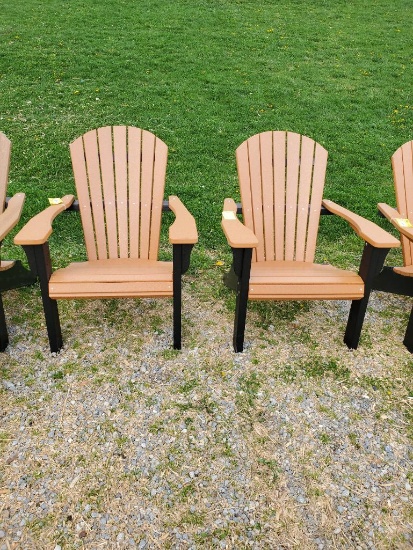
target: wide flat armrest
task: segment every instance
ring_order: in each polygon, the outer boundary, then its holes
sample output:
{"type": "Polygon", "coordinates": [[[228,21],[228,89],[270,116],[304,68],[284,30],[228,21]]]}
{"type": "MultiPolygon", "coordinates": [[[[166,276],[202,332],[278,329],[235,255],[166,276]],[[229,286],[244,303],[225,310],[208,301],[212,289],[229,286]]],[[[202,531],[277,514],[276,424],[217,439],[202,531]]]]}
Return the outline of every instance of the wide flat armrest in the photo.
{"type": "Polygon", "coordinates": [[[16,193],[13,197],[9,199],[7,208],[5,210],[0,216],[0,242],[11,231],[20,220],[21,214],[25,200],[25,193],[16,193]]]}
{"type": "Polygon", "coordinates": [[[372,222],[352,212],[329,200],[323,200],[322,203],[325,208],[335,214],[345,219],[359,236],[368,243],[377,248],[391,248],[400,246],[400,242],[390,234],[372,222]]]}
{"type": "Polygon", "coordinates": [[[194,244],[198,242],[198,234],[194,217],[190,213],[185,206],[177,196],[169,196],[169,207],[175,215],[175,220],[169,229],[169,240],[171,244],[194,244]]]}
{"type": "Polygon", "coordinates": [[[258,244],[258,240],[254,233],[241,222],[236,216],[237,206],[234,200],[230,198],[226,198],[224,202],[224,208],[223,208],[221,225],[229,245],[233,248],[255,248],[258,244]]]}
{"type": "Polygon", "coordinates": [[[406,218],[395,209],[384,203],[379,203],[378,208],[380,211],[392,224],[400,233],[409,239],[413,241],[413,225],[410,220],[406,218]]]}
{"type": "Polygon", "coordinates": [[[27,223],[14,238],[14,243],[17,245],[35,245],[44,244],[48,239],[52,232],[52,223],[58,214],[65,210],[74,202],[74,195],[66,195],[61,199],[61,203],[52,205],[47,208],[29,220],[27,223]]]}

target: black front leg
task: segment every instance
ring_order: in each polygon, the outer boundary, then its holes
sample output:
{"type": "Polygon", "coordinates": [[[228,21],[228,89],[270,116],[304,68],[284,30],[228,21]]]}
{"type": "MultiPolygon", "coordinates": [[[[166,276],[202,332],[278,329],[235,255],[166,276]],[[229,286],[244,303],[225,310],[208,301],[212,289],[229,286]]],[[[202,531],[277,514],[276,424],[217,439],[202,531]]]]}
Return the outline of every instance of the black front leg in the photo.
{"type": "Polygon", "coordinates": [[[49,297],[49,281],[52,273],[52,269],[48,242],[41,245],[27,245],[23,246],[27,256],[31,270],[38,276],[40,284],[42,299],[49,342],[51,352],[59,352],[63,345],[57,302],[49,297]]]}
{"type": "Polygon", "coordinates": [[[252,248],[238,249],[233,249],[233,267],[230,273],[233,272],[237,276],[236,299],[233,339],[234,352],[243,352],[247,308],[248,300],[250,274],[252,254],[252,248]]]}
{"type": "Polygon", "coordinates": [[[2,353],[6,349],[9,342],[6,322],[3,305],[1,294],[0,295],[0,350],[2,353]]]}
{"type": "Polygon", "coordinates": [[[360,265],[359,274],[364,282],[364,297],[360,300],[353,300],[351,306],[345,334],[344,341],[350,349],[357,349],[365,315],[371,291],[374,287],[374,280],[380,272],[383,266],[386,257],[390,249],[388,248],[376,248],[369,244],[365,243],[364,249],[360,265]]]}
{"type": "Polygon", "coordinates": [[[192,244],[174,244],[173,247],[173,348],[179,350],[181,349],[182,330],[181,326],[182,308],[182,275],[188,270],[190,262],[190,256],[193,246],[192,244]]]}

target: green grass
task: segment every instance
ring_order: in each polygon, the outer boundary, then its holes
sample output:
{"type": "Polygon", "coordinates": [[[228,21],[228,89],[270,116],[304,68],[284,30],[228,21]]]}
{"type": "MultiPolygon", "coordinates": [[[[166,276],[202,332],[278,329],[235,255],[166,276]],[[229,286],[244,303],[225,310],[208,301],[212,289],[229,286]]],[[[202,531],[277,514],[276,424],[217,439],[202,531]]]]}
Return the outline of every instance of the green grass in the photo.
{"type": "MultiPolygon", "coordinates": [[[[377,201],[394,203],[390,156],[398,146],[413,137],[412,61],[411,4],[405,0],[365,2],[286,1],[204,0],[116,2],[116,9],[95,0],[56,1],[24,0],[2,6],[0,28],[0,128],[13,142],[9,193],[24,191],[28,195],[23,221],[46,205],[47,198],[74,191],[68,147],[69,142],[91,128],[109,124],[131,124],[151,130],[169,145],[167,193],[177,193],[194,213],[200,232],[200,249],[221,248],[224,244],[219,225],[222,202],[225,196],[238,197],[234,150],[243,140],[257,132],[272,129],[286,129],[309,135],[329,150],[329,163],[325,196],[375,220],[377,201]]],[[[343,264],[353,264],[361,246],[344,223],[324,219],[320,237],[324,253],[343,264]]],[[[74,233],[58,221],[52,247],[58,263],[69,247],[75,257],[83,244],[78,227],[74,233]]]]}

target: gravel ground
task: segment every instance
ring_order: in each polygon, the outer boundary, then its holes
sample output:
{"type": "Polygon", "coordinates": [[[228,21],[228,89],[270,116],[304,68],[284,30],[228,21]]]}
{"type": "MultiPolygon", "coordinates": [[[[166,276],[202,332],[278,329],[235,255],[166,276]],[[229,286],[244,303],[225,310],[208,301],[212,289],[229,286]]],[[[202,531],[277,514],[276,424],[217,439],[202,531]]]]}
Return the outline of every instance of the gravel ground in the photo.
{"type": "Polygon", "coordinates": [[[281,549],[396,549],[413,547],[411,494],[413,482],[411,426],[413,361],[402,342],[411,300],[377,293],[373,294],[359,351],[348,351],[342,341],[349,304],[345,302],[253,304],[248,316],[245,353],[236,355],[231,349],[233,297],[220,285],[220,268],[212,268],[209,280],[186,278],[184,296],[183,351],[171,350],[171,302],[167,300],[73,301],[59,303],[65,347],[57,356],[49,353],[37,287],[5,293],[4,299],[12,343],[0,358],[2,380],[0,550],[14,549],[233,548],[281,549]]]}

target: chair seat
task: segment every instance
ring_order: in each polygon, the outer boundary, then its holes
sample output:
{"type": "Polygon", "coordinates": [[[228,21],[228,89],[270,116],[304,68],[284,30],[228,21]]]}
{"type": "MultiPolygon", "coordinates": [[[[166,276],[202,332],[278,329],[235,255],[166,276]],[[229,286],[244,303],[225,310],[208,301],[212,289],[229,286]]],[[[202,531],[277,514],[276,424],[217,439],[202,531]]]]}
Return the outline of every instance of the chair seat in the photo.
{"type": "Polygon", "coordinates": [[[172,262],[135,259],[106,259],[72,263],[68,267],[56,270],[52,275],[49,282],[49,294],[52,299],[87,298],[147,297],[173,297],[172,262]]]}
{"type": "Polygon", "coordinates": [[[351,271],[342,270],[329,265],[316,264],[307,262],[283,261],[267,261],[263,262],[252,262],[249,289],[249,299],[270,300],[274,299],[285,300],[338,299],[361,299],[364,295],[364,282],[358,274],[351,271]]]}

